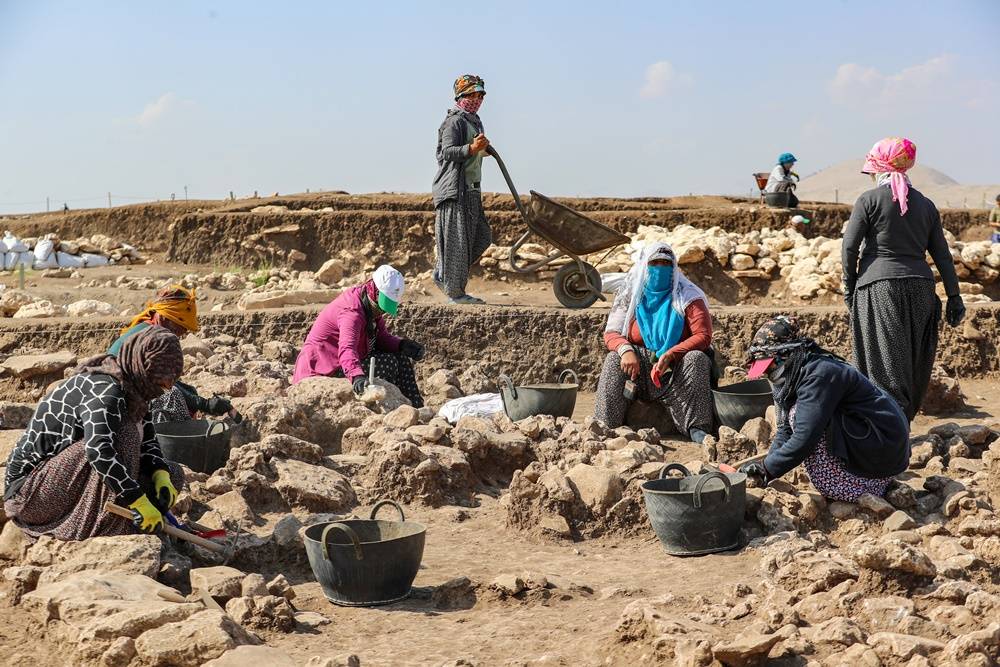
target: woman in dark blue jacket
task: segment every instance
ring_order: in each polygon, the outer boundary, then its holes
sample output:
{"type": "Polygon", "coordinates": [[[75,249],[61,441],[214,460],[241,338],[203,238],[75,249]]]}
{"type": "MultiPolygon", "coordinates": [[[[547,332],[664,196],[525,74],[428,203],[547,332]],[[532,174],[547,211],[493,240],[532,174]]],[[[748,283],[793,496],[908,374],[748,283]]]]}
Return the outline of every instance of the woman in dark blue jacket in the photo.
{"type": "Polygon", "coordinates": [[[803,463],[810,479],[819,492],[829,499],[854,502],[863,494],[884,495],[893,477],[907,469],[909,458],[909,421],[896,401],[841,358],[819,347],[813,339],[801,335],[795,321],[781,315],[768,321],[756,333],[748,351],[750,380],[766,376],[771,384],[774,396],[778,429],[764,462],[748,464],[740,470],[765,482],[779,477],[803,463]]]}

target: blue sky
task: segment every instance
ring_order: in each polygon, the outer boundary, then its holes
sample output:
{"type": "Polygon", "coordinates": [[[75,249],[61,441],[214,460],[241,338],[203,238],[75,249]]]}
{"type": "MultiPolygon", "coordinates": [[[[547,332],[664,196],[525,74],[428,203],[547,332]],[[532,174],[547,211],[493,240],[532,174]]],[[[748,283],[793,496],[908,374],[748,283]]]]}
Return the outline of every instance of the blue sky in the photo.
{"type": "MultiPolygon", "coordinates": [[[[75,208],[105,204],[108,190],[118,203],[184,192],[203,197],[326,189],[428,192],[434,174],[436,130],[451,102],[451,83],[460,72],[476,72],[485,78],[489,95],[481,112],[489,137],[504,157],[521,192],[533,189],[552,195],[647,195],[750,192],[750,172],[767,169],[780,151],[795,152],[802,175],[862,154],[881,136],[901,133],[918,143],[918,160],[968,184],[1000,182],[1000,3],[995,0],[936,2],[882,0],[796,3],[716,2],[250,2],[65,2],[0,0],[0,212],[43,210],[46,196],[75,208]]],[[[484,188],[504,190],[498,171],[487,164],[484,188]]]]}

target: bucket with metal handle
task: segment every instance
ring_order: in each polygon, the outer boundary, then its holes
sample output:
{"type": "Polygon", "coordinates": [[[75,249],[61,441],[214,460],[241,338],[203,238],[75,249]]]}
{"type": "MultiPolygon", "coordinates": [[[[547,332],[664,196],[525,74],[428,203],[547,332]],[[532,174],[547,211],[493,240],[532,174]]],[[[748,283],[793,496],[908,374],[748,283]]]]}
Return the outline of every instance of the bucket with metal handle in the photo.
{"type": "Polygon", "coordinates": [[[374,606],[392,603],[407,598],[421,563],[425,540],[426,528],[421,524],[406,520],[402,508],[392,500],[380,500],[373,506],[369,520],[353,519],[315,524],[306,529],[304,539],[308,559],[315,576],[328,600],[340,606],[374,606]],[[392,505],[399,513],[399,521],[375,520],[376,514],[384,505],[392,505]]]}
{"type": "Polygon", "coordinates": [[[505,412],[510,419],[516,422],[531,416],[544,415],[571,417],[574,412],[579,383],[576,373],[569,368],[561,372],[557,383],[535,384],[515,387],[509,376],[502,374],[497,380],[505,412]]]}
{"type": "Polygon", "coordinates": [[[724,473],[716,471],[705,474],[693,475],[682,465],[674,463],[663,467],[659,479],[643,482],[641,488],[652,527],[667,552],[672,555],[699,555],[735,549],[739,544],[746,503],[746,475],[742,473],[724,473]],[[679,478],[665,476],[672,470],[680,471],[684,476],[679,478]]]}

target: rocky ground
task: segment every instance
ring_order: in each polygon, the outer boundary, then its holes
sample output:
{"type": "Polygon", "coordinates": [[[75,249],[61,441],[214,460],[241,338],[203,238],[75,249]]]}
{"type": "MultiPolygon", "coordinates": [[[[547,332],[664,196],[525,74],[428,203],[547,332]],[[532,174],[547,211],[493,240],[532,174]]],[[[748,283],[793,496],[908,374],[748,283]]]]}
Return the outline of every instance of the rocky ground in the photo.
{"type": "MultiPolygon", "coordinates": [[[[419,198],[391,195],[375,198],[388,212],[371,211],[372,197],[324,196],[268,202],[178,206],[153,243],[139,247],[154,263],[82,270],[77,278],[29,276],[28,295],[63,308],[86,297],[109,304],[112,311],[0,321],[0,400],[0,458],[4,461],[41,394],[82,356],[102,349],[121,325],[120,312],[137,309],[160,282],[179,279],[198,289],[206,320],[201,335],[184,338],[185,378],[202,392],[231,395],[246,420],[234,429],[229,461],[211,476],[190,471],[176,511],[183,518],[239,534],[228,562],[200,548],[141,535],[68,544],[43,538],[31,546],[4,516],[0,540],[0,664],[136,666],[169,665],[511,665],[992,665],[1000,659],[1000,397],[996,395],[997,311],[989,304],[970,309],[970,329],[946,330],[928,410],[913,423],[911,465],[884,500],[868,496],[856,504],[823,501],[800,473],[748,492],[739,550],[695,558],[668,557],[652,532],[639,486],[673,462],[697,471],[765,449],[774,425],[760,418],[696,446],[634,414],[633,427],[609,430],[589,418],[593,396],[581,394],[574,418],[464,419],[453,425],[435,415],[445,400],[491,388],[499,370],[539,381],[560,367],[576,367],[589,391],[601,356],[596,337],[604,314],[558,311],[546,280],[517,281],[486,270],[473,285],[494,302],[534,306],[469,312],[432,305],[441,298],[427,285],[411,290],[416,305],[396,323],[403,333],[433,332],[420,373],[429,408],[414,410],[389,386],[382,396],[356,400],[347,381],[320,377],[289,387],[292,362],[314,311],[302,310],[302,292],[326,301],[366,266],[361,245],[293,262],[288,253],[346,209],[350,216],[385,215],[386,230],[426,226],[428,212],[419,198]],[[400,502],[408,518],[428,527],[424,559],[409,600],[380,608],[340,608],[326,601],[306,559],[303,532],[311,524],[367,514],[384,497],[400,502]],[[187,246],[177,231],[224,220],[245,233],[231,253],[283,253],[284,264],[248,269],[199,263],[180,266],[171,257],[187,246]],[[287,308],[256,313],[254,302],[287,308]]],[[[799,240],[788,232],[752,233],[761,211],[733,211],[732,232],[711,231],[721,221],[690,201],[578,200],[572,204],[639,238],[688,234],[689,273],[715,285],[713,303],[741,303],[745,295],[790,309],[803,303],[790,274],[814,249],[827,253],[818,266],[839,255],[828,240],[799,240]],[[762,270],[766,259],[776,262],[769,279],[740,278],[731,271],[762,270]],[[676,226],[683,222],[702,229],[701,237],[676,226]],[[757,292],[738,281],[764,280],[757,292]]],[[[740,305],[717,311],[718,346],[727,363],[740,357],[745,334],[768,312],[740,305]]],[[[809,330],[841,350],[848,330],[836,308],[803,309],[809,330]]],[[[82,213],[79,218],[19,221],[75,238],[98,233],[102,220],[82,213]]],[[[511,201],[496,197],[488,202],[499,221],[498,248],[510,242],[511,201]]],[[[163,211],[150,206],[114,221],[124,231],[141,229],[163,211]]],[[[990,269],[995,247],[972,257],[968,240],[955,259],[990,269]]],[[[833,236],[844,206],[818,211],[824,235],[833,236]]],[[[413,278],[427,271],[413,258],[403,264],[413,278]]],[[[710,205],[716,212],[746,205],[720,200],[710,205]]],[[[832,285],[809,302],[838,299],[832,285]]],[[[947,223],[960,236],[962,219],[954,214],[947,223]]],[[[7,296],[18,291],[14,276],[6,276],[7,296]]]]}

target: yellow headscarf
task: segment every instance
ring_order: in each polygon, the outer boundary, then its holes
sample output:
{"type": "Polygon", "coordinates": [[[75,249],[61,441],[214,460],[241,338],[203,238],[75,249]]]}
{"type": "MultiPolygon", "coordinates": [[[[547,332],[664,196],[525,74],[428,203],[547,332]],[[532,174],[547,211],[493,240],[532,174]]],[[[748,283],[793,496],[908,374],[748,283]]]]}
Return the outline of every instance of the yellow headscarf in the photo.
{"type": "Polygon", "coordinates": [[[185,328],[188,332],[196,332],[199,328],[197,320],[197,309],[194,290],[174,283],[159,290],[154,301],[147,302],[145,309],[132,320],[122,333],[142,322],[147,322],[151,321],[153,314],[157,313],[178,325],[185,328]]]}

